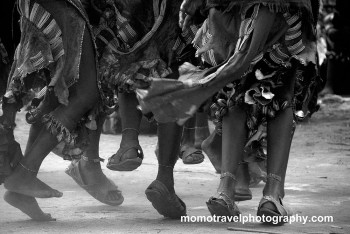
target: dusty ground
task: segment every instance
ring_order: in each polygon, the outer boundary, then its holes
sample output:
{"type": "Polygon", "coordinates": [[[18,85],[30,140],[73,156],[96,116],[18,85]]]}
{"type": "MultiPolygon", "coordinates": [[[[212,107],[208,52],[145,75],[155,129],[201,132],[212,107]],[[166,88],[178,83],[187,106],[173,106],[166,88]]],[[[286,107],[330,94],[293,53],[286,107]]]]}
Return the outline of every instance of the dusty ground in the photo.
{"type": "MultiPolygon", "coordinates": [[[[228,227],[248,229],[254,229],[256,234],[260,231],[279,233],[350,233],[350,102],[350,98],[330,98],[322,103],[322,108],[309,122],[298,126],[293,142],[286,184],[286,196],[285,200],[297,214],[311,216],[333,216],[334,222],[320,223],[308,223],[304,225],[300,223],[289,224],[279,227],[271,227],[256,223],[243,224],[239,223],[181,223],[180,221],[164,219],[153,208],[144,195],[144,189],[155,179],[157,165],[154,150],[157,141],[156,136],[142,135],[140,139],[145,155],[143,165],[135,171],[123,173],[104,170],[106,174],[116,182],[122,190],[125,197],[124,203],[118,207],[110,207],[97,202],[75,184],[71,178],[65,175],[64,171],[68,163],[53,155],[48,156],[42,167],[39,177],[48,184],[59,190],[64,192],[64,197],[57,199],[38,199],[42,208],[57,218],[57,222],[41,223],[31,221],[23,214],[0,199],[0,233],[135,233],[182,233],[186,232],[199,233],[219,233],[228,232],[228,227]]],[[[185,165],[179,161],[175,168],[176,188],[178,195],[186,202],[188,209],[188,215],[210,215],[204,202],[215,192],[218,181],[218,176],[210,164],[209,160],[205,160],[201,165],[185,165]]],[[[103,135],[101,141],[100,157],[107,158],[116,151],[120,140],[120,136],[108,135],[103,135]]],[[[258,203],[261,197],[262,184],[253,189],[253,200],[238,204],[243,214],[255,215],[258,203]]],[[[22,113],[18,118],[17,137],[24,148],[29,128],[24,122],[22,113]]],[[[4,192],[4,188],[0,185],[0,197],[4,192]]],[[[245,233],[237,230],[236,233],[245,233]]]]}

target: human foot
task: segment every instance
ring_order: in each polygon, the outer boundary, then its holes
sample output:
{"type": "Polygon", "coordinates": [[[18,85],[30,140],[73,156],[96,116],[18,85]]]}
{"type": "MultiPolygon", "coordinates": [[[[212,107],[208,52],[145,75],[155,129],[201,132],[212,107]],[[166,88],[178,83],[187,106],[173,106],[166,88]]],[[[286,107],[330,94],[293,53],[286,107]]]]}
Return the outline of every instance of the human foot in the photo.
{"type": "Polygon", "coordinates": [[[131,171],[137,169],[142,163],[143,157],[144,157],[142,149],[139,144],[138,135],[139,134],[137,129],[128,128],[123,130],[122,140],[119,149],[116,154],[112,155],[108,160],[107,168],[111,170],[120,171],[131,171]]]}
{"type": "Polygon", "coordinates": [[[167,187],[159,180],[154,180],[148,187],[145,192],[147,199],[151,202],[153,207],[162,215],[166,217],[177,219],[181,218],[182,216],[186,216],[186,206],[184,202],[176,195],[174,190],[170,192],[167,187]]]}
{"type": "Polygon", "coordinates": [[[4,195],[4,200],[9,204],[15,207],[20,210],[27,215],[32,219],[36,221],[54,221],[57,219],[52,218],[50,214],[48,213],[44,213],[40,208],[35,198],[33,197],[9,191],[6,191],[4,195]]]}
{"type": "Polygon", "coordinates": [[[21,194],[33,197],[41,198],[62,197],[64,194],[52,188],[37,178],[35,173],[24,168],[23,164],[19,163],[15,170],[5,181],[4,186],[7,190],[21,194]]]}
{"type": "MultiPolygon", "coordinates": [[[[281,177],[277,175],[269,173],[267,177],[267,181],[263,191],[263,197],[260,202],[259,205],[257,214],[258,216],[273,217],[277,216],[282,218],[286,216],[290,216],[293,212],[285,206],[282,201],[284,194],[283,182],[281,177]]],[[[272,224],[277,225],[283,224],[283,219],[281,219],[277,222],[266,222],[272,224]]]]}
{"type": "Polygon", "coordinates": [[[197,149],[193,146],[187,145],[182,145],[181,148],[179,158],[181,158],[184,164],[199,164],[203,162],[204,160],[204,156],[201,149],[197,149]]]}
{"type": "Polygon", "coordinates": [[[231,173],[230,172],[226,172],[221,174],[220,179],[220,184],[218,190],[218,196],[213,196],[208,199],[207,204],[209,210],[212,215],[229,217],[236,216],[240,214],[240,212],[238,208],[234,202],[235,201],[234,194],[236,180],[235,176],[231,173]]]}
{"type": "Polygon", "coordinates": [[[92,196],[99,201],[103,203],[108,205],[115,206],[122,204],[124,200],[122,193],[114,183],[114,182],[107,178],[102,171],[99,161],[95,162],[90,160],[85,160],[83,159],[72,162],[65,172],[74,179],[75,182],[92,196]]]}

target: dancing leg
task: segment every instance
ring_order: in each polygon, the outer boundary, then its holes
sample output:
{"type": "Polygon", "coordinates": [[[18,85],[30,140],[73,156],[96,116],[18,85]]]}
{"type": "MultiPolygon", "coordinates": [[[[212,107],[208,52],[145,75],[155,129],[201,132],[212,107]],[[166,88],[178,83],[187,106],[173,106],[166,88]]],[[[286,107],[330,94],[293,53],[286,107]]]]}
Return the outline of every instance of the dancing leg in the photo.
{"type": "Polygon", "coordinates": [[[158,212],[166,217],[177,219],[182,216],[186,215],[186,206],[182,200],[175,194],[174,183],[173,169],[177,160],[178,155],[180,146],[181,136],[181,132],[182,128],[174,123],[168,123],[166,124],[159,124],[158,129],[158,141],[159,145],[158,164],[158,172],[156,180],[152,182],[146,190],[146,196],[153,206],[158,212]]]}
{"type": "MultiPolygon", "coordinates": [[[[96,81],[96,71],[92,41],[86,29],[85,31],[83,43],[81,65],[82,68],[93,68],[91,69],[80,69],[80,78],[75,87],[72,87],[70,91],[69,106],[60,105],[52,114],[52,118],[54,119],[70,131],[74,129],[77,123],[84,114],[97,102],[98,96],[98,91],[96,81]]],[[[21,161],[19,166],[15,170],[13,174],[5,180],[5,187],[10,191],[19,193],[35,197],[47,198],[48,197],[61,197],[62,193],[51,188],[37,178],[37,173],[43,160],[53,148],[57,145],[58,141],[56,137],[51,134],[48,130],[43,128],[34,142],[30,150],[21,161]]]]}
{"type": "MultiPolygon", "coordinates": [[[[275,117],[268,119],[267,134],[267,150],[268,154],[267,161],[267,181],[263,191],[264,196],[260,203],[258,211],[258,215],[273,216],[283,216],[288,215],[288,211],[283,206],[282,200],[285,196],[284,187],[285,179],[289,156],[294,131],[293,114],[293,110],[290,106],[277,113],[275,117]]],[[[285,85],[277,91],[276,95],[282,100],[286,100],[290,104],[292,103],[294,91],[294,87],[296,76],[296,69],[292,68],[287,74],[285,85]]]]}
{"type": "Polygon", "coordinates": [[[108,169],[119,171],[130,171],[134,170],[140,166],[142,162],[143,157],[143,153],[141,148],[139,144],[139,139],[138,139],[142,114],[137,108],[138,102],[135,93],[129,93],[125,92],[123,93],[119,93],[118,97],[119,103],[119,112],[121,120],[122,130],[122,138],[118,152],[110,157],[107,166],[108,169]]]}
{"type": "Polygon", "coordinates": [[[222,159],[220,183],[217,190],[219,195],[218,197],[211,197],[207,203],[209,210],[212,215],[233,216],[238,215],[239,211],[235,204],[234,205],[235,197],[236,175],[239,165],[243,158],[244,148],[247,136],[246,117],[246,112],[240,106],[236,106],[229,111],[229,112],[223,119],[222,148],[222,159]]]}

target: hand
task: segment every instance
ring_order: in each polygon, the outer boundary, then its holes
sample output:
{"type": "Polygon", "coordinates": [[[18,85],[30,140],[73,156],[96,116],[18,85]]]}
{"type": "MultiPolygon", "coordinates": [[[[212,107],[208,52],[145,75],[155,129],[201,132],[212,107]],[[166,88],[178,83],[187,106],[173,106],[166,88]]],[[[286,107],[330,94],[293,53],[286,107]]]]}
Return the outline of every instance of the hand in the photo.
{"type": "Polygon", "coordinates": [[[183,30],[189,26],[192,19],[195,14],[203,5],[204,0],[183,0],[183,1],[180,7],[179,18],[179,25],[182,29],[183,30]]]}

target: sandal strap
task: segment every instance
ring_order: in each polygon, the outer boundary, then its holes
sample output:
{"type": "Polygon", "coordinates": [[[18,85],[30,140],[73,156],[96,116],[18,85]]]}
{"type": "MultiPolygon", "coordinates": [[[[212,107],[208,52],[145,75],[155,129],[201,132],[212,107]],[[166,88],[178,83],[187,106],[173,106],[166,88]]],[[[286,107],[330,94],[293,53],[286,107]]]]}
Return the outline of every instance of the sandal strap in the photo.
{"type": "Polygon", "coordinates": [[[223,192],[218,192],[219,196],[219,198],[223,199],[230,209],[234,209],[235,208],[235,204],[233,200],[226,194],[223,192]]]}
{"type": "Polygon", "coordinates": [[[81,158],[85,161],[90,162],[97,163],[104,162],[105,159],[99,157],[99,158],[94,159],[90,159],[87,157],[83,155],[81,158]]]}
{"type": "Polygon", "coordinates": [[[184,126],[183,129],[190,130],[195,130],[197,128],[195,127],[188,127],[184,126]]]}
{"type": "Polygon", "coordinates": [[[261,207],[263,205],[268,202],[270,202],[275,205],[276,208],[279,213],[284,216],[288,216],[290,212],[288,212],[285,206],[282,201],[282,199],[283,198],[279,197],[279,201],[278,201],[274,198],[272,196],[266,195],[264,196],[263,196],[259,204],[258,209],[258,211],[261,207]]]}
{"type": "Polygon", "coordinates": [[[275,175],[277,174],[270,173],[267,175],[267,179],[270,179],[268,178],[276,180],[279,182],[281,182],[282,181],[281,176],[275,175]]]}
{"type": "Polygon", "coordinates": [[[237,181],[236,178],[236,176],[229,172],[223,172],[225,173],[221,173],[220,178],[221,179],[225,177],[229,177],[235,181],[237,181]]]}

